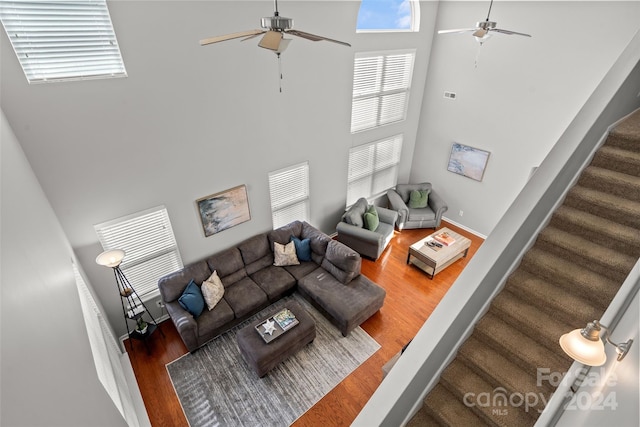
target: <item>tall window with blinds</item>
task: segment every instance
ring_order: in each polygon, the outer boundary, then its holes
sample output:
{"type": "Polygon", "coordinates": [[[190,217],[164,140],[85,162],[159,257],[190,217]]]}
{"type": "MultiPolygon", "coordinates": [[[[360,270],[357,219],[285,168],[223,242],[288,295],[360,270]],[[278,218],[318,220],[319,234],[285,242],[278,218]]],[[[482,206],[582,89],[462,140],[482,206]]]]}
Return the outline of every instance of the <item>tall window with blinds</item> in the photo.
{"type": "Polygon", "coordinates": [[[297,165],[272,172],[268,174],[273,226],[274,230],[295,220],[305,221],[309,221],[309,168],[308,161],[297,165]]]}
{"type": "Polygon", "coordinates": [[[166,208],[162,206],[103,223],[94,226],[104,250],[121,249],[125,251],[125,256],[120,266],[131,285],[144,301],[159,295],[157,283],[159,278],[165,275],[181,269],[183,265],[166,208]]]}
{"type": "Polygon", "coordinates": [[[403,50],[374,53],[357,53],[354,62],[353,92],[351,126],[352,133],[371,129],[388,124],[404,120],[406,116],[412,77],[415,55],[415,50],[403,50]]]}
{"type": "Polygon", "coordinates": [[[392,137],[355,147],[349,150],[348,175],[347,206],[353,205],[360,197],[371,198],[377,197],[397,184],[398,167],[400,160],[402,148],[403,135],[399,134],[392,137]]]}
{"type": "Polygon", "coordinates": [[[4,0],[0,2],[0,18],[29,83],[115,77],[126,77],[126,72],[107,6],[106,0],[59,0],[55,1],[4,0]]]}

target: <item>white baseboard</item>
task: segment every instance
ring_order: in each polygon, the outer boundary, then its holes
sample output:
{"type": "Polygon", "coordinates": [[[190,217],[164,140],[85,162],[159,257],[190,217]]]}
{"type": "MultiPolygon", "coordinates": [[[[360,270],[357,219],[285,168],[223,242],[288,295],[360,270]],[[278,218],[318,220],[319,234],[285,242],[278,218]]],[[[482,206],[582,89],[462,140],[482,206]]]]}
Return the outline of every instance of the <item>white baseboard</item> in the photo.
{"type": "Polygon", "coordinates": [[[480,233],[463,225],[456,222],[447,217],[442,216],[442,220],[443,220],[455,226],[475,235],[483,239],[487,239],[487,236],[480,233]]]}

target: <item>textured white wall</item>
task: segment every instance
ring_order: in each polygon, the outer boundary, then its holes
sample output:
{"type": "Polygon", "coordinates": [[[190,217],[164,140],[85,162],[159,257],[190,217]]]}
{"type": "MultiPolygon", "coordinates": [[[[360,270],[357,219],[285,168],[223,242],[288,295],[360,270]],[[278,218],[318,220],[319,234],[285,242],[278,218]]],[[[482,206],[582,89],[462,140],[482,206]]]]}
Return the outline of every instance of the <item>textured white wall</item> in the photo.
{"type": "Polygon", "coordinates": [[[99,381],[90,348],[71,264],[73,253],[61,227],[2,111],[0,119],[1,163],[1,254],[1,301],[0,320],[2,341],[0,375],[1,383],[0,426],[122,426],[126,424],[99,381]]]}
{"type": "MultiPolygon", "coordinates": [[[[539,165],[603,77],[640,27],[640,2],[592,1],[495,1],[490,18],[498,23],[497,27],[532,34],[532,38],[496,34],[481,47],[469,34],[435,35],[411,173],[411,181],[431,181],[449,204],[449,210],[445,216],[485,235],[489,234],[526,182],[533,167],[539,165]],[[479,182],[447,171],[448,160],[453,141],[491,151],[483,181],[479,182]],[[452,101],[443,97],[444,90],[456,92],[458,97],[452,101]],[[461,209],[465,216],[458,216],[461,209]]],[[[436,24],[437,30],[474,27],[476,21],[485,20],[489,2],[467,1],[442,1],[440,5],[436,24]]]]}

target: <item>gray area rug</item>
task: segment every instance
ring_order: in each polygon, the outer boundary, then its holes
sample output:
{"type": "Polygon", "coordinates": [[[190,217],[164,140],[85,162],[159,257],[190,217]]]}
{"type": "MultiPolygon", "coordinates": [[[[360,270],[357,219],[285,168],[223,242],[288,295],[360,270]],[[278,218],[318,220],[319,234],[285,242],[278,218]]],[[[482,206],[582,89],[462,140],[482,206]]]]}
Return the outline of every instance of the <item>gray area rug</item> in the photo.
{"type": "Polygon", "coordinates": [[[380,345],[358,326],[348,337],[343,337],[338,329],[301,297],[295,294],[277,302],[245,322],[216,338],[193,354],[188,354],[168,364],[167,369],[188,421],[191,427],[208,426],[287,426],[291,424],[379,349],[380,345]],[[317,335],[315,340],[295,355],[279,365],[261,379],[245,363],[236,344],[236,331],[259,317],[263,318],[283,307],[292,298],[299,302],[316,321],[317,335]]]}

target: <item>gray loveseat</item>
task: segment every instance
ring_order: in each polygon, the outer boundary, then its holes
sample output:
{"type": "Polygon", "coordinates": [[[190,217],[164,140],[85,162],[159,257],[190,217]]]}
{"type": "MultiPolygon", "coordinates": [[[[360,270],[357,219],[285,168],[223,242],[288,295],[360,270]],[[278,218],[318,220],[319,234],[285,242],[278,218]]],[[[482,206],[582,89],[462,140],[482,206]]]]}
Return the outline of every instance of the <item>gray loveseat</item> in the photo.
{"type": "Polygon", "coordinates": [[[193,352],[207,342],[297,289],[309,302],[321,312],[346,336],[358,326],[381,308],[386,294],[385,290],[360,273],[361,257],[357,252],[321,232],[306,222],[296,221],[281,228],[254,236],[234,247],[188,265],[178,271],[161,278],[158,284],[161,296],[170,317],[189,351],[193,352]],[[216,270],[224,286],[224,296],[212,310],[205,309],[198,317],[194,317],[179,304],[178,300],[192,279],[199,285],[209,277],[216,270]],[[301,239],[309,239],[311,260],[295,265],[280,267],[274,265],[274,242],[285,244],[290,242],[291,235],[301,239]]]}

